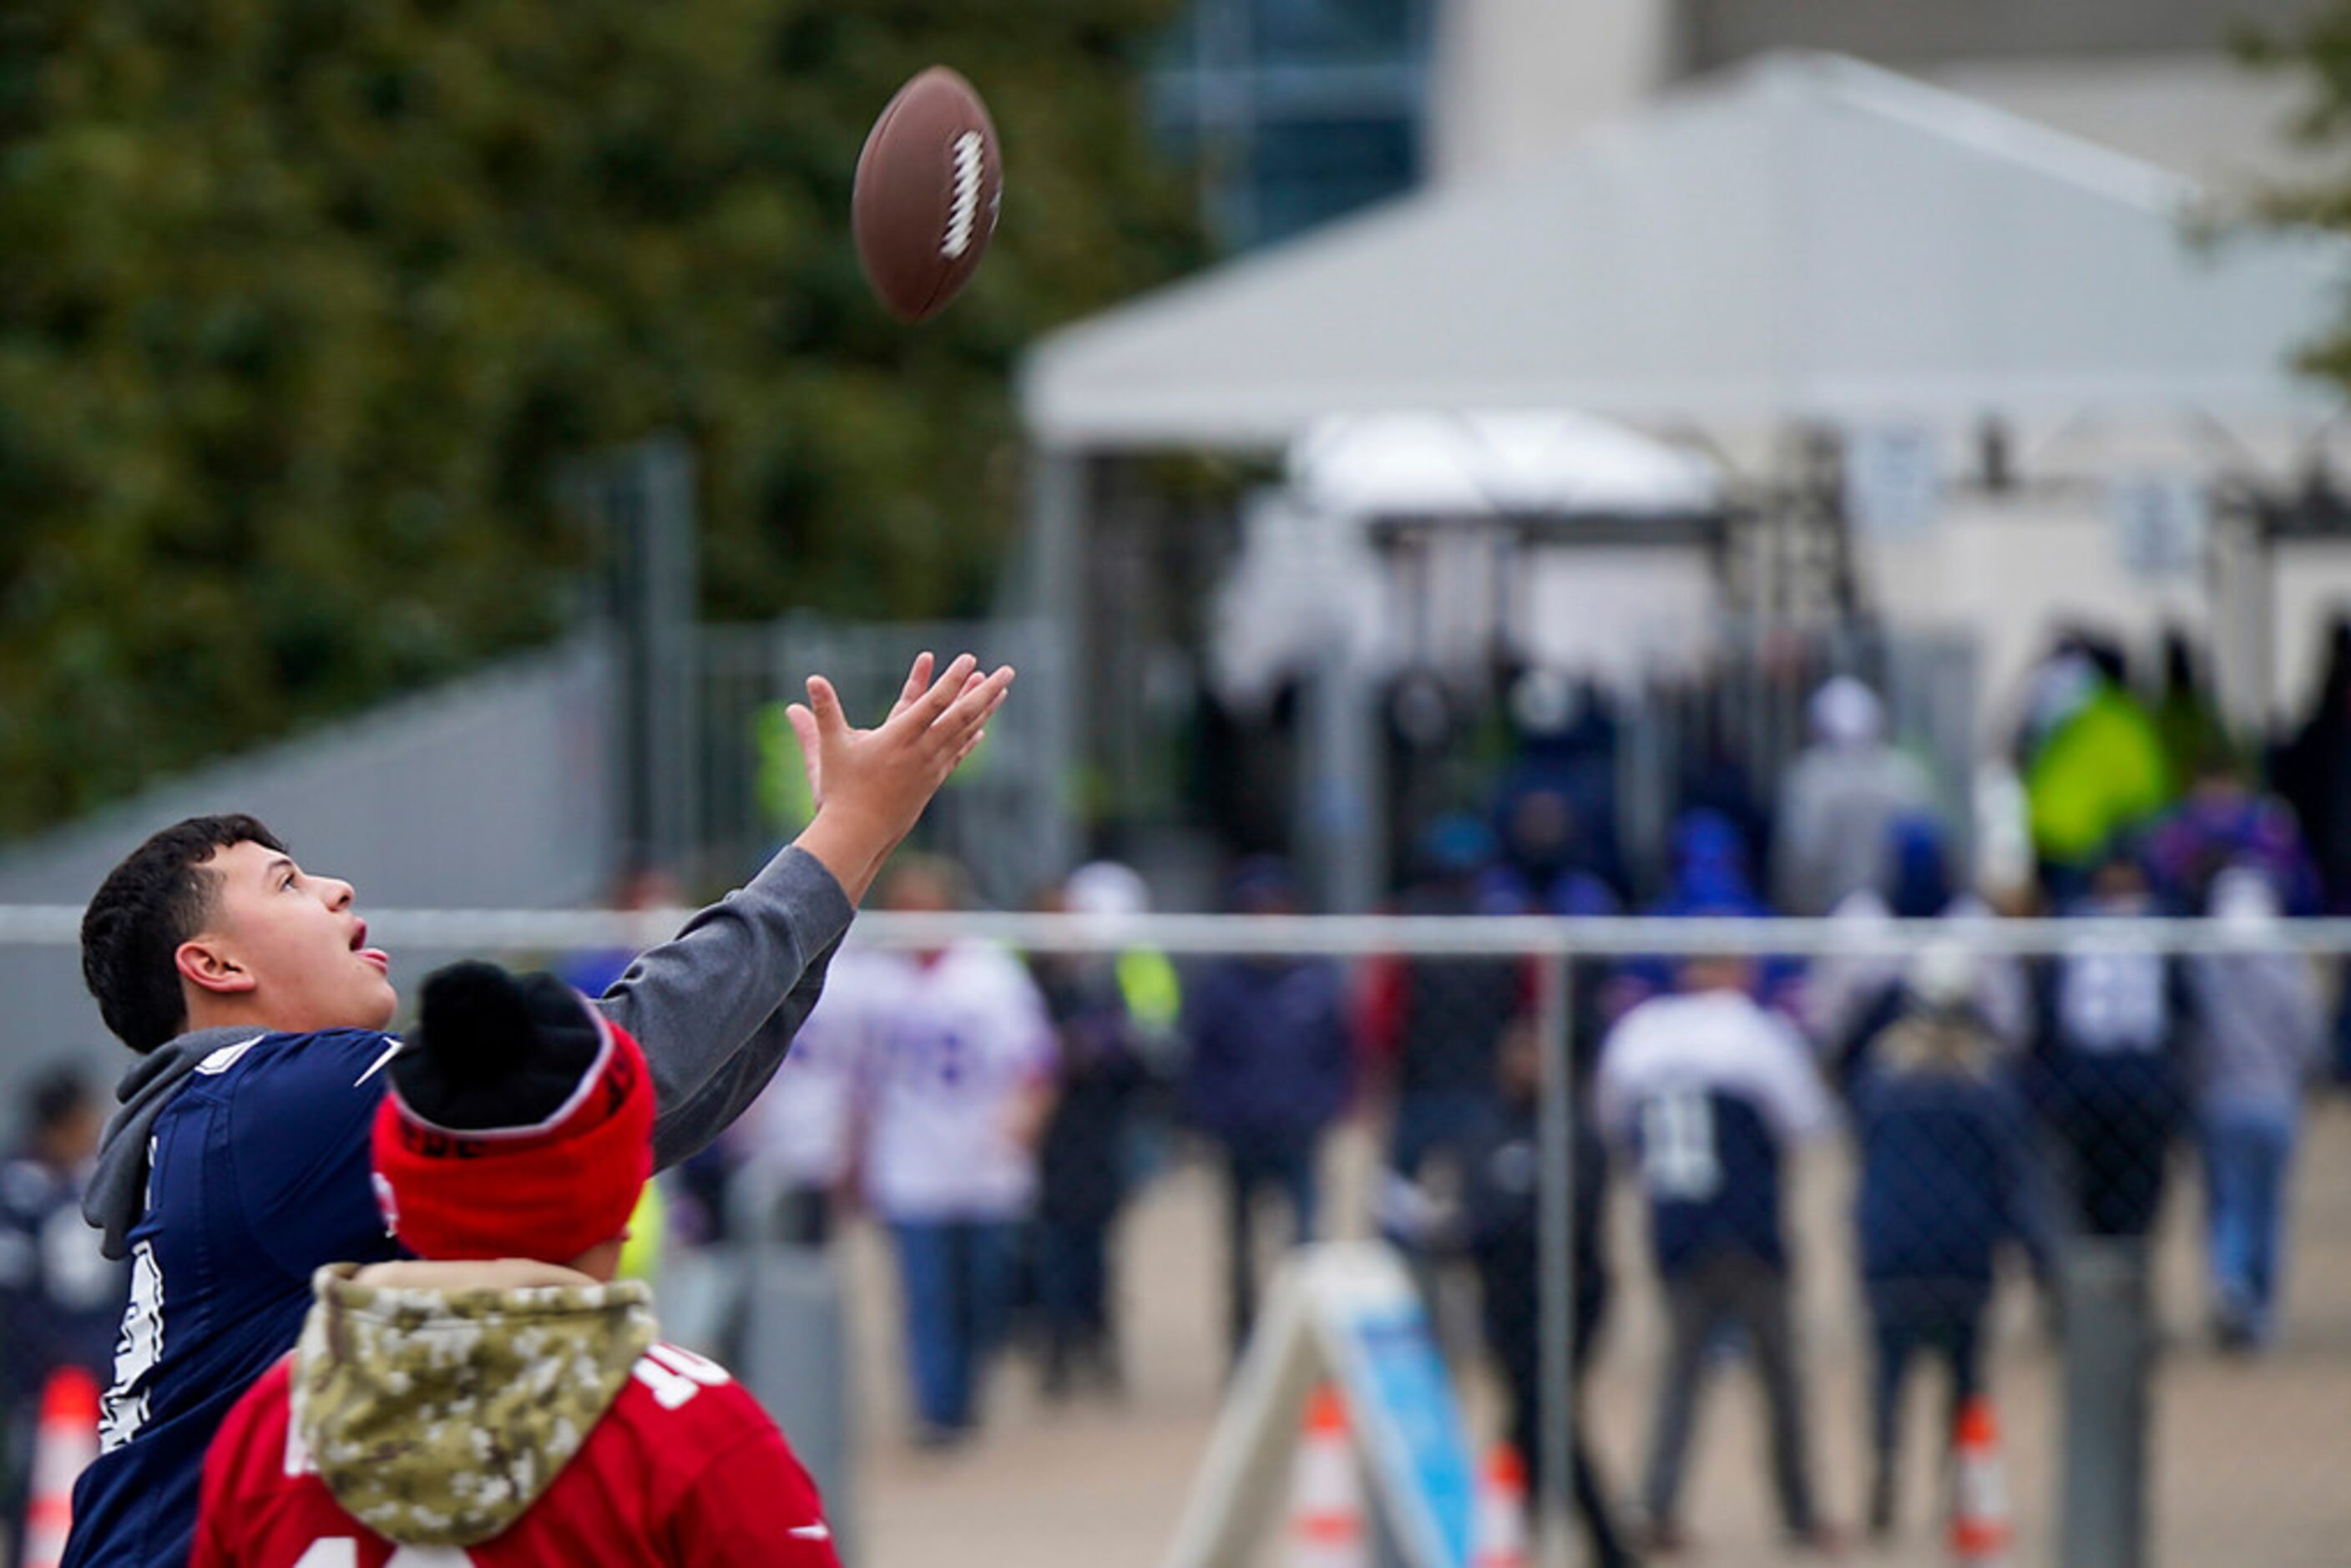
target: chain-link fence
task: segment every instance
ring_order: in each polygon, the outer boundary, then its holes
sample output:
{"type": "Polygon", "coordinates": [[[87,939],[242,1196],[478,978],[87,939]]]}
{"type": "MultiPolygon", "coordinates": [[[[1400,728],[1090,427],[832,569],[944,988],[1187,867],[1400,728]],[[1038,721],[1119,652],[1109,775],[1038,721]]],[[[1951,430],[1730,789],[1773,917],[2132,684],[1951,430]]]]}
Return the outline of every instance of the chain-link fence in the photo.
{"type": "MultiPolygon", "coordinates": [[[[1205,1374],[1154,1366],[1171,1299],[1208,1322],[1189,1343],[1238,1343],[1272,1252],[1300,1228],[1382,1232],[1414,1260],[1476,1429],[1527,1450],[1541,1494],[1587,1500],[1606,1526],[1552,1531],[1554,1563],[1686,1545],[1741,1563],[1789,1542],[1863,1545],[1874,1562],[1949,1562],[1958,1531],[2026,1564],[2339,1563],[2351,1511],[2336,1473],[2351,1420],[2351,1115],[2316,1083],[2351,922],[1854,922],[876,915],[862,916],[800,1048],[726,1161],[689,1176],[708,1223],[819,1236],[844,1183],[882,1219],[985,1218],[987,1234],[942,1239],[894,1222],[880,1253],[909,1297],[946,1277],[984,1279],[1036,1360],[1043,1397],[1205,1374]]],[[[424,957],[468,950],[534,964],[658,940],[675,915],[389,911],[370,917],[413,981],[424,957]]],[[[917,1343],[904,1377],[909,1429],[946,1445],[969,1418],[917,1343]]],[[[0,909],[0,943],[56,946],[66,962],[78,910],[0,909]]],[[[1119,1560],[1147,1561],[1165,1542],[1138,1539],[1119,1560]]]]}
{"type": "MultiPolygon", "coordinates": [[[[2351,1424],[2351,1369],[2330,1376],[2351,1325],[2339,1169],[2351,1155],[2334,1107],[2306,1092],[2329,1031],[2324,970],[2347,933],[2334,925],[1966,921],[1911,924],[1160,919],[1119,925],[964,919],[953,932],[1019,946],[1174,955],[1186,998],[1176,1101],[1220,1177],[1225,1228],[1270,1200],[1330,1221],[1343,1195],[1316,1190],[1310,1161],[1327,1095],[1317,1042],[1344,1037],[1354,1094],[1377,1129],[1360,1211],[1416,1259],[1481,1422],[1527,1450],[1552,1495],[1590,1497],[1606,1520],[1592,1552],[1708,1546],[1736,1561],[1790,1538],[1827,1547],[1859,1534],[1890,1561],[1936,1562],[2011,1537],[2018,1562],[2325,1562],[2351,1518],[2324,1456],[2351,1424]],[[1761,1393],[1761,1421],[1706,1391],[1725,1383],[1761,1393]]],[[[936,942],[941,928],[872,921],[869,941],[936,942]]],[[[1249,1271],[1230,1269],[1228,1310],[1236,1331],[1246,1322],[1249,1271]]]]}
{"type": "Polygon", "coordinates": [[[1065,863],[1070,856],[1064,724],[1071,675],[1062,641],[1048,624],[1028,621],[849,623],[797,614],[767,623],[705,626],[699,633],[698,869],[721,877],[758,862],[806,823],[810,810],[799,753],[784,717],[786,705],[803,700],[808,672],[825,671],[850,713],[865,723],[887,712],[916,653],[932,649],[942,662],[968,650],[987,668],[1009,664],[1018,670],[1024,700],[991,722],[988,744],[949,782],[917,831],[916,841],[956,857],[990,895],[1016,899],[1037,880],[1040,867],[1065,863]]]}

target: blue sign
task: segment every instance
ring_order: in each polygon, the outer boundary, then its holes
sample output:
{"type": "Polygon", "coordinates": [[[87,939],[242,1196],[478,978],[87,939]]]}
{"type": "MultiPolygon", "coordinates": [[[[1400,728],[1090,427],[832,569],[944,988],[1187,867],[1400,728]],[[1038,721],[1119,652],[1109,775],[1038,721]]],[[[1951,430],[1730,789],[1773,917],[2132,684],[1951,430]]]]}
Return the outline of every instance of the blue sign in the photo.
{"type": "Polygon", "coordinates": [[[1390,1303],[1352,1316],[1344,1327],[1356,1351],[1361,1377],[1351,1381],[1351,1391],[1366,1406],[1354,1412],[1374,1464],[1386,1472],[1383,1479],[1423,1500],[1451,1564],[1468,1563],[1475,1508],[1476,1472],[1450,1380],[1417,1302],[1390,1303]]]}

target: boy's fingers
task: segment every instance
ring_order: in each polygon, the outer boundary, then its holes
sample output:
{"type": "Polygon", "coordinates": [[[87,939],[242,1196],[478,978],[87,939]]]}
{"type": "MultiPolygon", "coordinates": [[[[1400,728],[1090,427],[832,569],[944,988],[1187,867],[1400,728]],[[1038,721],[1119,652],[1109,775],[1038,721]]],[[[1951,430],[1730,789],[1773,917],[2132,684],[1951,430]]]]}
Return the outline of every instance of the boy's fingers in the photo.
{"type": "Polygon", "coordinates": [[[1008,665],[999,668],[977,685],[967,687],[942,718],[937,727],[944,731],[950,741],[957,743],[972,729],[984,723],[1001,704],[1015,676],[1013,668],[1008,665]]]}
{"type": "Polygon", "coordinates": [[[962,716],[943,721],[938,727],[949,747],[960,744],[988,723],[1002,706],[1006,693],[999,689],[962,716]]]}
{"type": "Polygon", "coordinates": [[[931,727],[935,735],[950,734],[967,723],[965,700],[985,685],[987,677],[976,671],[965,680],[954,704],[931,727]]]}
{"type": "Polygon", "coordinates": [[[935,658],[932,653],[925,651],[915,657],[898,697],[891,709],[890,717],[894,718],[920,696],[932,679],[935,658]]]}
{"type": "Polygon", "coordinates": [[[999,700],[957,722],[944,721],[925,737],[932,747],[934,757],[956,757],[975,742],[973,738],[985,728],[1000,705],[999,700]]]}
{"type": "Polygon", "coordinates": [[[998,686],[993,691],[982,691],[965,710],[950,710],[935,727],[949,746],[961,746],[972,733],[997,716],[997,710],[1004,706],[1004,686],[998,686]]]}
{"type": "Polygon", "coordinates": [[[810,675],[806,683],[816,735],[828,737],[845,732],[848,727],[839,696],[830,682],[822,675],[810,675]]]}
{"type": "Polygon", "coordinates": [[[823,795],[821,773],[821,750],[815,716],[806,706],[797,703],[787,706],[786,715],[801,752],[812,800],[820,802],[823,795]]]}
{"type": "Polygon", "coordinates": [[[894,722],[903,721],[912,727],[927,728],[956,700],[967,679],[976,670],[977,661],[973,655],[967,653],[958,656],[929,688],[909,705],[894,722]]]}

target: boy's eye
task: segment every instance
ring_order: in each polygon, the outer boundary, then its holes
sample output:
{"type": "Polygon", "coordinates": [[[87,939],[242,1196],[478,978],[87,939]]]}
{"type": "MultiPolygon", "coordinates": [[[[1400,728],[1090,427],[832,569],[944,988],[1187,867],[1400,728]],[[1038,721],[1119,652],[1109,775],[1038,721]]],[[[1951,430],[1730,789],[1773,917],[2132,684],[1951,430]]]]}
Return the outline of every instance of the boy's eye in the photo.
{"type": "Polygon", "coordinates": [[[289,873],[285,875],[281,883],[281,891],[288,890],[294,887],[296,881],[295,873],[289,873]]]}

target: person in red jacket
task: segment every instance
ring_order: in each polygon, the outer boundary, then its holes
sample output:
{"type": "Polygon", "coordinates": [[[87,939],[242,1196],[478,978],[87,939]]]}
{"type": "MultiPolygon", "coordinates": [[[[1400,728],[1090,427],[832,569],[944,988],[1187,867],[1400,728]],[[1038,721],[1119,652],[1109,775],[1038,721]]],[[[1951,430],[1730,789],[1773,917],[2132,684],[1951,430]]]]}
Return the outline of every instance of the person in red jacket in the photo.
{"type": "Polygon", "coordinates": [[[208,1454],[192,1568],[508,1568],[559,1562],[633,1568],[839,1568],[817,1490],[763,1408],[718,1365],[660,1341],[644,1284],[613,1280],[628,1217],[651,1170],[653,1083],[635,1041],[550,975],[513,976],[489,964],[465,963],[427,979],[419,1027],[388,1067],[390,1087],[372,1127],[374,1178],[390,1232],[420,1260],[321,1269],[298,1346],[258,1380],[231,1412],[208,1454]]]}

